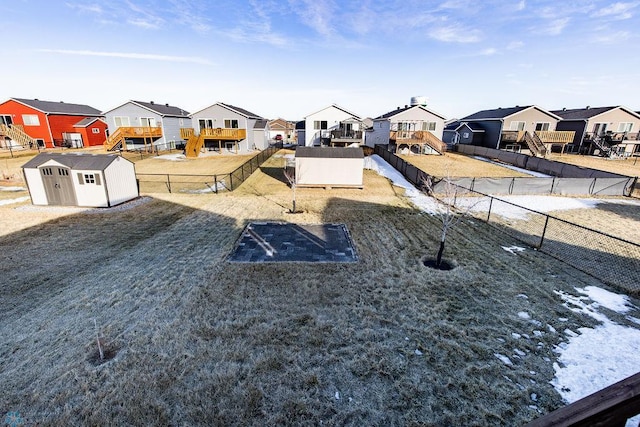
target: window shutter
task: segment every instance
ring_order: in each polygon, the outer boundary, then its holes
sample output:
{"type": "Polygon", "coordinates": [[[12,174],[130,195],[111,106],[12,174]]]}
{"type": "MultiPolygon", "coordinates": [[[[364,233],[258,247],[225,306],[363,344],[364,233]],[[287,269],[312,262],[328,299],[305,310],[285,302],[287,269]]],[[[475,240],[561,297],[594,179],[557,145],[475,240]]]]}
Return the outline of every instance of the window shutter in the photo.
{"type": "Polygon", "coordinates": [[[96,173],[95,176],[95,184],[97,185],[101,185],[101,181],[100,174],[96,173]]]}
{"type": "Polygon", "coordinates": [[[77,173],[78,180],[80,185],[84,185],[84,178],[82,173],[77,173]]]}

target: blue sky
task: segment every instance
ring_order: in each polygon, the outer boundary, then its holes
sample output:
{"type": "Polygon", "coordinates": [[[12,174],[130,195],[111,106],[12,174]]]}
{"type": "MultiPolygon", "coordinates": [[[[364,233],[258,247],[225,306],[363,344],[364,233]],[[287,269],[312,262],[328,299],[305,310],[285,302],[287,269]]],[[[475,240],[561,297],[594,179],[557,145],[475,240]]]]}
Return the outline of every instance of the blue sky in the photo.
{"type": "Polygon", "coordinates": [[[170,104],[194,112],[219,101],[236,105],[268,118],[283,117],[295,121],[334,102],[363,117],[374,117],[409,103],[412,96],[427,96],[430,108],[450,118],[461,117],[483,109],[534,104],[550,109],[621,105],[640,111],[640,1],[564,0],[263,0],[119,0],[99,1],[13,0],[0,3],[4,85],[0,98],[20,97],[88,104],[105,111],[132,99],[170,104]]]}

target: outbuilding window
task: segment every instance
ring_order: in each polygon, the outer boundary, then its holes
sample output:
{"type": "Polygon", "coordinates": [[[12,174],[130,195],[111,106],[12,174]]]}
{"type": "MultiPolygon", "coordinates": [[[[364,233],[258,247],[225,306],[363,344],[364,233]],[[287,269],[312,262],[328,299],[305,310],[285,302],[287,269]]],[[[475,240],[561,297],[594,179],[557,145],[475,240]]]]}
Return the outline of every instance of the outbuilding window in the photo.
{"type": "Polygon", "coordinates": [[[94,134],[98,134],[100,133],[100,129],[98,128],[92,128],[92,133],[94,134]]]}
{"type": "Polygon", "coordinates": [[[97,185],[101,185],[100,175],[99,174],[87,173],[78,173],[78,180],[80,185],[91,184],[97,185]]]}

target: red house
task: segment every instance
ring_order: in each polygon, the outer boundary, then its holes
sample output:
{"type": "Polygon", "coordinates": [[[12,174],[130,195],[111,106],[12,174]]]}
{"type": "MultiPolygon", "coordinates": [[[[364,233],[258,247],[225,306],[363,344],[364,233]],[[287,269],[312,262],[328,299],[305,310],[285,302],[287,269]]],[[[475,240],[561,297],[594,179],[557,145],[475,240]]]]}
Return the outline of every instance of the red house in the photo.
{"type": "Polygon", "coordinates": [[[16,98],[12,98],[0,104],[0,136],[5,144],[9,143],[33,148],[37,145],[41,148],[64,147],[76,147],[99,146],[103,144],[106,139],[107,124],[103,119],[100,111],[87,105],[16,98]]]}

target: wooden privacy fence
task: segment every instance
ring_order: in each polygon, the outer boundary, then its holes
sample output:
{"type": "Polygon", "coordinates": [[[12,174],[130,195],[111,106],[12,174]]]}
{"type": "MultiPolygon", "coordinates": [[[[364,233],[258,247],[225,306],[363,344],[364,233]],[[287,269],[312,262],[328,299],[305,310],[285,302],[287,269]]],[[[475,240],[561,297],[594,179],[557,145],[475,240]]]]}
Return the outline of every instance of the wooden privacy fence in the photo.
{"type": "Polygon", "coordinates": [[[280,149],[273,147],[269,147],[250,159],[230,173],[214,174],[148,174],[136,173],[140,192],[167,192],[171,193],[175,192],[194,193],[216,193],[227,191],[232,191],[236,189],[271,156],[280,149]]]}

